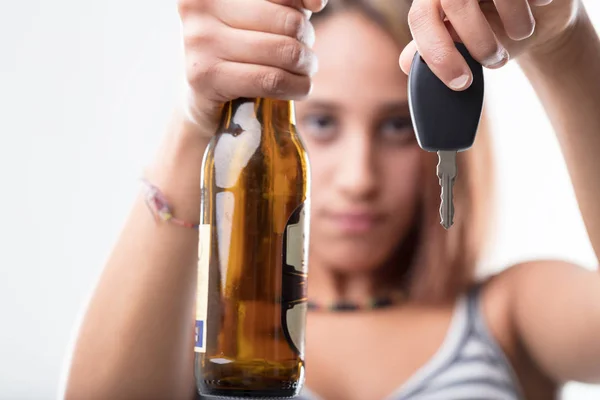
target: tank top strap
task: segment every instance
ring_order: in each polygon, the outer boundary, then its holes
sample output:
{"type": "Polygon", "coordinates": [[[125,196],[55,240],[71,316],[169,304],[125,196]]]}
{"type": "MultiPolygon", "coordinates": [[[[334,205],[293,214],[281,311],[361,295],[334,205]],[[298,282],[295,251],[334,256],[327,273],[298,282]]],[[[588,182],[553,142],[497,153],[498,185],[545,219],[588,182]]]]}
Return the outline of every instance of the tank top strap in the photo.
{"type": "Polygon", "coordinates": [[[469,290],[466,295],[467,299],[467,311],[470,328],[473,336],[479,338],[487,347],[494,362],[500,365],[504,368],[505,372],[510,378],[515,391],[519,399],[525,398],[519,383],[519,380],[509,360],[497,340],[495,336],[490,329],[484,312],[482,302],[483,296],[482,296],[484,284],[479,282],[469,290]]]}
{"type": "Polygon", "coordinates": [[[482,308],[482,301],[483,283],[477,283],[467,291],[466,296],[465,294],[466,299],[467,317],[469,328],[474,331],[487,337],[489,333],[482,308]]]}

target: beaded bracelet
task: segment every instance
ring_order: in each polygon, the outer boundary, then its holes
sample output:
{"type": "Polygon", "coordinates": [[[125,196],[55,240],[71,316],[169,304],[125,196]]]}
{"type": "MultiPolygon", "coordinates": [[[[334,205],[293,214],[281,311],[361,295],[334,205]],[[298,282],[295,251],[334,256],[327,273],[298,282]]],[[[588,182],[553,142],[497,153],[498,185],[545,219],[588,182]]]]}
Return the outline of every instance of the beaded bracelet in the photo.
{"type": "Polygon", "coordinates": [[[166,198],[159,188],[144,179],[141,180],[145,187],[145,202],[157,221],[169,222],[184,227],[199,230],[199,224],[185,221],[175,217],[169,204],[166,198]]]}

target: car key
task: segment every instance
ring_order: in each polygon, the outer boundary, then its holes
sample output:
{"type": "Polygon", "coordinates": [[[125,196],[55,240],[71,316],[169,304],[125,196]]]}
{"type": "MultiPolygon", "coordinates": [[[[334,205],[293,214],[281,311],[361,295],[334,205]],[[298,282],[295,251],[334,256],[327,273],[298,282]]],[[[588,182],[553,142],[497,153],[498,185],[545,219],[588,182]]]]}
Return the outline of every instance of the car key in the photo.
{"type": "Polygon", "coordinates": [[[454,218],[453,188],[457,173],[457,152],[464,151],[470,148],[473,144],[482,113],[484,93],[483,67],[469,53],[465,46],[461,43],[455,43],[456,47],[466,60],[472,72],[473,78],[471,86],[463,91],[455,91],[447,87],[430,69],[418,52],[415,54],[408,77],[408,102],[413,125],[418,144],[424,151],[437,152],[439,160],[437,172],[441,188],[441,201],[440,210],[441,224],[446,230],[452,226],[454,218]]]}

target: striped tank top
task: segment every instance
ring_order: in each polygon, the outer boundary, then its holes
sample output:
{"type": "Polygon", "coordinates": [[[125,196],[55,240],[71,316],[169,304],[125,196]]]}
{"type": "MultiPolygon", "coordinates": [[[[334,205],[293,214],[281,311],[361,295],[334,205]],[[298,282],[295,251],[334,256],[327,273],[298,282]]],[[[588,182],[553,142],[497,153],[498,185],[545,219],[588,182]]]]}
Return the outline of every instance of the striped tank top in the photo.
{"type": "MultiPolygon", "coordinates": [[[[480,285],[458,300],[446,337],[434,356],[404,383],[383,400],[520,400],[524,398],[516,376],[504,353],[490,332],[485,321],[480,306],[480,285]]],[[[298,400],[321,400],[316,394],[305,388],[298,400]]]]}

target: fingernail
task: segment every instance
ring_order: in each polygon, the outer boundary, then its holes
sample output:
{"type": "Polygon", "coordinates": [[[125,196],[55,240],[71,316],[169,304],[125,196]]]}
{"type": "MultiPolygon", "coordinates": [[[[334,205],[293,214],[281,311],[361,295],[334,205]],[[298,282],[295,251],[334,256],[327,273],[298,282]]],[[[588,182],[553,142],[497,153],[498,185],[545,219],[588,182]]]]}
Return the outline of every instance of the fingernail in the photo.
{"type": "Polygon", "coordinates": [[[456,78],[452,79],[449,83],[450,88],[456,90],[460,90],[465,88],[470,84],[471,76],[470,74],[464,74],[456,78]]]}
{"type": "Polygon", "coordinates": [[[308,76],[314,76],[314,75],[318,70],[318,59],[314,53],[311,53],[309,57],[308,55],[309,60],[307,61],[308,65],[308,76]]]}
{"type": "Polygon", "coordinates": [[[317,73],[319,68],[318,57],[314,54],[313,54],[311,67],[310,70],[310,76],[312,76],[317,73]]]}
{"type": "Polygon", "coordinates": [[[506,49],[505,48],[501,48],[498,52],[491,57],[488,58],[484,63],[484,65],[488,68],[492,69],[494,68],[498,68],[504,65],[508,61],[509,55],[506,49]]]}
{"type": "Polygon", "coordinates": [[[302,34],[299,40],[306,44],[309,48],[313,48],[316,39],[315,32],[313,25],[307,20],[305,21],[305,25],[302,30],[302,34]]]}
{"type": "Polygon", "coordinates": [[[316,54],[310,50],[302,51],[299,62],[299,66],[309,75],[307,76],[313,76],[317,72],[318,68],[318,60],[316,54]]]}

